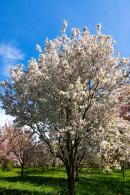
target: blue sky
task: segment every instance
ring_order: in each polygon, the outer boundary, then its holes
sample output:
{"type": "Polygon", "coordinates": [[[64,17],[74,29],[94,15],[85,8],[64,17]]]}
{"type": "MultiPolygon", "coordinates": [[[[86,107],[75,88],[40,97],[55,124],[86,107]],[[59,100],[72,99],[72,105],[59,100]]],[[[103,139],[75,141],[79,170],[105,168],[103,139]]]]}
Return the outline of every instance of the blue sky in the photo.
{"type": "Polygon", "coordinates": [[[36,42],[44,46],[44,41],[47,36],[50,40],[60,33],[60,28],[63,22],[63,19],[67,19],[69,23],[68,32],[71,27],[77,27],[81,28],[84,26],[88,26],[91,32],[95,34],[95,26],[97,23],[101,23],[103,27],[102,31],[107,34],[111,34],[116,41],[116,49],[118,49],[123,56],[130,56],[130,0],[21,0],[1,0],[0,3],[0,69],[0,80],[3,80],[8,74],[9,67],[18,63],[27,64],[28,59],[32,56],[37,57],[37,52],[35,49],[36,42]]]}
{"type": "Polygon", "coordinates": [[[116,49],[119,50],[122,56],[130,56],[130,0],[1,0],[0,3],[0,81],[8,77],[9,68],[17,63],[22,63],[27,66],[27,62],[31,56],[37,57],[37,52],[35,48],[36,43],[39,43],[43,47],[46,36],[51,39],[57,36],[60,32],[60,28],[65,18],[69,23],[68,31],[73,27],[77,27],[81,28],[84,26],[88,27],[92,33],[95,33],[95,27],[97,23],[101,23],[103,33],[110,34],[113,36],[116,41],[116,49]]]}

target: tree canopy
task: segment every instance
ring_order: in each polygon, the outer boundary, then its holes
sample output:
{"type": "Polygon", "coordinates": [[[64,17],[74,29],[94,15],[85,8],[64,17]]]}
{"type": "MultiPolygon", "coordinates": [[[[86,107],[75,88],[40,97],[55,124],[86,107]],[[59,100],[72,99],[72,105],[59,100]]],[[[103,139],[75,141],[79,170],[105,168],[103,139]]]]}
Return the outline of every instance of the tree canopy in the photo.
{"type": "Polygon", "coordinates": [[[81,32],[78,28],[73,28],[70,36],[66,35],[67,22],[65,21],[61,30],[61,36],[59,36],[53,40],[46,40],[44,50],[38,45],[39,56],[38,60],[33,58],[29,61],[27,70],[20,65],[11,71],[11,80],[2,83],[1,98],[3,107],[6,111],[6,113],[15,117],[14,122],[19,126],[27,125],[31,127],[43,140],[48,146],[52,154],[53,154],[61,159],[65,165],[68,177],[68,185],[70,194],[73,194],[75,177],[76,177],[77,169],[83,158],[85,153],[92,150],[99,154],[104,160],[104,165],[109,170],[111,164],[115,164],[120,161],[119,157],[122,156],[121,140],[126,139],[129,128],[128,123],[119,117],[119,98],[120,92],[123,88],[128,86],[127,78],[123,76],[120,65],[128,64],[129,62],[127,58],[120,58],[119,53],[114,54],[114,41],[112,37],[101,33],[101,26],[99,23],[96,27],[96,34],[92,35],[85,26],[81,32]],[[119,154],[115,156],[115,152],[119,154]]]}

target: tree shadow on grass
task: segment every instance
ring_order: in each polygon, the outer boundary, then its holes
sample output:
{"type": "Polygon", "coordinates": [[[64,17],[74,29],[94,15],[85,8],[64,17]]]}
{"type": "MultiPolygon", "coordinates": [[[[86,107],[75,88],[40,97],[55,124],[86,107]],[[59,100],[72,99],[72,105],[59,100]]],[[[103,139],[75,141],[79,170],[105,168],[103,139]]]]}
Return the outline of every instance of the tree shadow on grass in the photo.
{"type": "Polygon", "coordinates": [[[44,194],[53,195],[62,195],[65,190],[66,192],[66,180],[63,178],[43,177],[45,176],[28,176],[26,175],[22,178],[18,176],[10,177],[1,177],[0,180],[8,182],[14,182],[14,186],[16,182],[30,183],[30,184],[41,187],[42,186],[48,186],[53,189],[55,189],[55,191],[53,192],[43,193],[45,192],[32,192],[19,189],[4,189],[6,188],[0,189],[0,195],[2,194],[5,195],[7,194],[12,195],[20,194],[21,195],[39,195],[44,194]],[[61,191],[60,189],[61,187],[61,191]],[[60,190],[57,190],[58,189],[60,190]]]}
{"type": "MultiPolygon", "coordinates": [[[[88,178],[82,177],[80,178],[80,182],[77,188],[77,194],[80,195],[130,195],[130,180],[126,181],[121,180],[117,178],[112,178],[98,177],[98,176],[94,178],[88,178]]],[[[51,187],[56,188],[56,186],[58,186],[62,189],[61,192],[62,193],[57,192],[49,193],[47,194],[66,194],[66,179],[62,178],[58,178],[39,176],[24,176],[22,180],[20,177],[6,177],[2,178],[2,180],[10,182],[16,182],[21,181],[25,183],[27,182],[32,184],[36,186],[46,185],[51,187]]],[[[39,195],[45,193],[36,193],[39,195]]]]}
{"type": "Polygon", "coordinates": [[[80,185],[79,183],[78,188],[79,194],[86,195],[130,195],[130,180],[128,181],[122,181],[118,179],[112,178],[98,177],[94,178],[86,178],[82,177],[80,180],[80,185]]]}
{"type": "MultiPolygon", "coordinates": [[[[89,175],[93,177],[81,177],[78,185],[76,191],[77,191],[76,195],[130,195],[130,179],[127,179],[127,181],[123,180],[119,178],[106,177],[105,175],[89,175]]],[[[60,187],[58,188],[62,190],[60,192],[56,191],[47,193],[41,192],[33,192],[22,190],[12,189],[14,190],[8,189],[3,189],[5,188],[0,189],[0,195],[18,195],[39,195],[43,194],[54,195],[60,195],[67,194],[66,191],[66,179],[64,178],[50,177],[40,176],[24,175],[23,179],[17,176],[11,177],[1,177],[0,179],[3,181],[10,182],[14,182],[14,186],[16,182],[18,182],[29,183],[35,186],[37,186],[41,187],[42,185],[51,187],[54,189],[56,189],[56,187],[60,187]]]]}
{"type": "MultiPolygon", "coordinates": [[[[41,168],[29,168],[31,169],[25,168],[24,171],[24,175],[33,175],[31,174],[36,175],[43,175],[43,177],[45,173],[49,173],[58,172],[58,173],[63,172],[61,173],[66,174],[66,170],[62,168],[58,169],[60,168],[56,169],[58,168],[45,168],[44,170],[41,168]]],[[[17,173],[20,174],[20,170],[18,170],[17,173]]]]}
{"type": "Polygon", "coordinates": [[[58,186],[62,185],[64,186],[66,182],[67,181],[63,178],[55,178],[51,177],[37,176],[31,176],[27,175],[29,176],[23,176],[23,178],[22,178],[18,176],[10,177],[4,177],[0,178],[2,180],[10,182],[17,182],[19,181],[24,182],[28,182],[32,184],[39,185],[44,185],[42,184],[46,185],[50,185],[54,187],[58,185],[60,185],[58,186]]]}
{"type": "Polygon", "coordinates": [[[46,194],[43,192],[39,193],[41,192],[30,192],[26,190],[16,189],[12,189],[0,188],[0,195],[45,195],[43,194],[47,195],[52,195],[48,193],[48,194],[46,192],[46,194]]]}
{"type": "MultiPolygon", "coordinates": [[[[46,169],[45,169],[43,173],[42,168],[41,169],[39,168],[34,168],[36,169],[33,168],[31,169],[25,169],[24,171],[24,175],[28,175],[31,174],[36,175],[40,175],[45,173],[49,171],[46,169]]],[[[17,172],[20,173],[20,171],[17,172]]]]}

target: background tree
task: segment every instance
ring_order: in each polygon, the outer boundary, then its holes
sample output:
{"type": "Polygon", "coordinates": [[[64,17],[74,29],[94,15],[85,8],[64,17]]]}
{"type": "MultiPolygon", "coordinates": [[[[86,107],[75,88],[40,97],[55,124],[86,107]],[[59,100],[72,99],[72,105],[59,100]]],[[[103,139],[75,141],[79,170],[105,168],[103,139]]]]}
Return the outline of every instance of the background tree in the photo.
{"type": "Polygon", "coordinates": [[[44,172],[45,168],[49,168],[47,167],[51,166],[51,162],[53,158],[54,160],[54,156],[51,155],[53,154],[51,154],[49,149],[46,144],[40,141],[38,141],[35,146],[34,151],[34,153],[32,161],[33,166],[37,166],[42,168],[42,172],[44,172]]]}
{"type": "Polygon", "coordinates": [[[15,157],[13,156],[11,152],[12,150],[12,145],[14,140],[14,136],[12,132],[13,128],[12,130],[12,125],[7,123],[0,129],[1,130],[0,141],[0,158],[2,165],[3,169],[5,169],[6,168],[9,161],[11,162],[15,161],[15,157]]]}
{"type": "MultiPolygon", "coordinates": [[[[126,120],[130,121],[130,91],[129,80],[128,82],[128,87],[121,90],[123,91],[120,92],[119,101],[120,108],[119,113],[120,111],[120,117],[124,119],[125,120],[126,120]]],[[[127,153],[127,158],[124,159],[121,163],[121,168],[123,175],[123,179],[124,177],[124,172],[125,164],[128,163],[129,163],[130,157],[130,135],[129,133],[127,137],[129,140],[128,148],[127,146],[125,149],[126,152],[126,148],[127,148],[128,154],[127,153]]],[[[130,72],[128,72],[129,68],[127,71],[128,76],[130,76],[130,72]]]]}
{"type": "Polygon", "coordinates": [[[130,87],[126,88],[124,88],[120,93],[119,101],[120,105],[120,116],[126,120],[129,120],[130,122],[130,87]]]}
{"type": "Polygon", "coordinates": [[[120,124],[117,113],[119,109],[118,104],[119,90],[125,83],[125,79],[122,75],[119,66],[120,63],[125,64],[129,62],[126,58],[120,59],[118,53],[114,58],[114,46],[112,36],[101,34],[101,26],[99,23],[96,27],[97,33],[93,35],[84,27],[82,32],[77,28],[72,28],[72,33],[70,37],[67,36],[66,31],[67,24],[65,20],[62,30],[62,35],[51,41],[46,41],[44,53],[38,44],[36,48],[40,51],[38,62],[33,57],[29,62],[28,69],[24,70],[20,65],[11,72],[11,81],[6,81],[2,83],[1,98],[6,113],[16,117],[14,121],[18,126],[29,125],[38,135],[42,137],[43,142],[47,144],[52,154],[61,159],[66,168],[69,194],[74,194],[75,181],[78,169],[78,163],[82,162],[83,157],[87,151],[86,148],[94,149],[100,152],[100,144],[102,139],[105,139],[109,131],[109,125],[112,129],[112,123],[116,124],[114,130],[118,133],[119,129],[118,126],[123,126],[124,123],[120,124]],[[113,116],[112,120],[109,116],[113,116]]]}
{"type": "Polygon", "coordinates": [[[13,155],[14,155],[16,160],[20,166],[21,168],[21,177],[23,177],[23,173],[25,165],[27,165],[31,163],[33,158],[34,152],[35,143],[35,139],[32,132],[29,130],[25,128],[20,128],[22,129],[14,127],[13,129],[13,133],[14,137],[13,143],[11,147],[11,151],[13,155]]]}

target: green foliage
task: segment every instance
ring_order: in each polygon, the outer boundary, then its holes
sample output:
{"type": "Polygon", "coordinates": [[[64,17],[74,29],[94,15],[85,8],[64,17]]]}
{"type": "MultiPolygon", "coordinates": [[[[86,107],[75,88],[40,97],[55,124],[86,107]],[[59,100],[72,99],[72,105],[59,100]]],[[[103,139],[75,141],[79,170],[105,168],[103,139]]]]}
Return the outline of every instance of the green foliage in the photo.
{"type": "MultiPolygon", "coordinates": [[[[20,170],[17,168],[15,168],[8,171],[4,171],[0,170],[0,194],[7,195],[45,195],[67,195],[66,184],[66,174],[64,168],[59,168],[55,170],[53,169],[47,170],[46,169],[44,173],[42,173],[41,169],[37,168],[33,169],[34,168],[29,168],[25,169],[24,173],[24,177],[21,179],[19,175],[20,170]]],[[[130,170],[125,170],[125,178],[123,181],[122,174],[120,171],[114,171],[114,173],[110,174],[106,174],[102,173],[102,171],[98,169],[91,169],[89,175],[86,170],[87,169],[83,169],[82,173],[80,176],[80,180],[79,184],[76,184],[76,195],[129,195],[130,193],[130,170]]]]}

